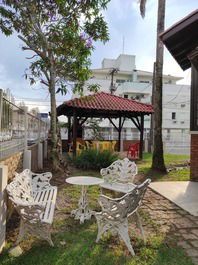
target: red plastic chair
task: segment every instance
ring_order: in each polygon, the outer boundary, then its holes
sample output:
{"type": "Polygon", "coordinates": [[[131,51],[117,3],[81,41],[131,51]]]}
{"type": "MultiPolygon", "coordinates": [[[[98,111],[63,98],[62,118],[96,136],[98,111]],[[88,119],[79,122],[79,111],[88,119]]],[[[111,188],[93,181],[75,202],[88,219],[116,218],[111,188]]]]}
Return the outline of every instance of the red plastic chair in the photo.
{"type": "Polygon", "coordinates": [[[139,154],[139,148],[140,142],[138,142],[132,145],[127,148],[127,156],[129,159],[129,154],[131,154],[131,158],[138,158],[139,154]]]}

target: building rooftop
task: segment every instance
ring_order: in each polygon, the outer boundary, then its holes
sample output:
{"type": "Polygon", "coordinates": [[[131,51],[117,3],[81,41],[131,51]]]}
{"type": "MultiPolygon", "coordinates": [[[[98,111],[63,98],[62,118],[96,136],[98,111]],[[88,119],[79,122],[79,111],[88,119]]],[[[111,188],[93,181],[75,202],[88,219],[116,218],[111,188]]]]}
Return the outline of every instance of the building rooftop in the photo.
{"type": "MultiPolygon", "coordinates": [[[[93,73],[95,72],[96,73],[103,73],[105,74],[111,71],[113,69],[111,68],[99,68],[95,69],[92,69],[93,73]]],[[[153,76],[153,73],[148,71],[140,70],[136,70],[137,74],[138,75],[149,76],[153,76]]],[[[164,78],[168,78],[173,79],[177,81],[181,80],[182,78],[183,80],[183,77],[168,75],[163,75],[164,78]]],[[[124,71],[120,70],[119,69],[118,74],[129,75],[133,74],[132,73],[132,71],[124,71]]]]}

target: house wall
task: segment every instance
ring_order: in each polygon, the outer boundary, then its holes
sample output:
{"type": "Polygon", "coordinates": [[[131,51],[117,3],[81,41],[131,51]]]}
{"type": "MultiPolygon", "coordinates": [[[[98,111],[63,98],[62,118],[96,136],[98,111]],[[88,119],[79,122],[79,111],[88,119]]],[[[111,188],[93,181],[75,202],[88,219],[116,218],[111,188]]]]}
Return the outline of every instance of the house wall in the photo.
{"type": "Polygon", "coordinates": [[[191,164],[190,177],[191,181],[198,181],[198,134],[191,134],[191,149],[190,166],[191,164]]]}

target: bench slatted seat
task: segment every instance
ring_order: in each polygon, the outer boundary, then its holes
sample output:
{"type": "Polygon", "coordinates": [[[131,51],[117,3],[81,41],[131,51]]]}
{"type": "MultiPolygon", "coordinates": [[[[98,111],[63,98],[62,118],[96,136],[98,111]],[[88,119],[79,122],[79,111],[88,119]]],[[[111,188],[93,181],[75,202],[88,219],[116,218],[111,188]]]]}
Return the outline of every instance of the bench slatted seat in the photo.
{"type": "Polygon", "coordinates": [[[104,179],[104,183],[100,184],[101,187],[107,189],[113,190],[118,192],[127,193],[134,189],[137,186],[133,183],[134,179],[137,174],[138,170],[136,165],[135,162],[131,162],[128,158],[124,158],[124,159],[117,160],[110,165],[109,167],[101,169],[100,173],[104,179]]]}
{"type": "Polygon", "coordinates": [[[53,175],[49,172],[38,174],[32,173],[29,169],[25,169],[21,174],[15,173],[15,177],[11,183],[7,185],[7,190],[9,197],[21,218],[20,225],[20,229],[18,238],[17,243],[19,243],[25,236],[30,235],[40,236],[42,238],[48,241],[51,246],[53,246],[53,243],[51,239],[50,229],[53,219],[56,203],[57,191],[57,187],[50,184],[50,180],[53,175]]]}

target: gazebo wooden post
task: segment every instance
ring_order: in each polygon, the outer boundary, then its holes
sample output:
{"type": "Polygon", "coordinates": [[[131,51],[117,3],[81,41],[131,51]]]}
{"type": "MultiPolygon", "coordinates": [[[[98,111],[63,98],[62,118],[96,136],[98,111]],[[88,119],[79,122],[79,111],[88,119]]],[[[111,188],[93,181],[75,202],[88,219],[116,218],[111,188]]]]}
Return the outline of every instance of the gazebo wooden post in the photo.
{"type": "Polygon", "coordinates": [[[144,116],[142,113],[140,119],[141,119],[140,124],[140,145],[139,154],[139,158],[142,159],[143,157],[143,146],[144,132],[144,116]]]}
{"type": "Polygon", "coordinates": [[[69,151],[69,150],[71,139],[71,118],[72,117],[68,116],[68,136],[67,149],[68,153],[69,151]]]}
{"type": "Polygon", "coordinates": [[[76,156],[76,147],[77,133],[77,116],[76,109],[74,109],[73,112],[73,156],[76,156]]]}
{"type": "Polygon", "coordinates": [[[118,134],[118,152],[120,152],[121,146],[121,136],[122,126],[121,121],[122,123],[122,117],[119,117],[119,121],[118,134]]]}

